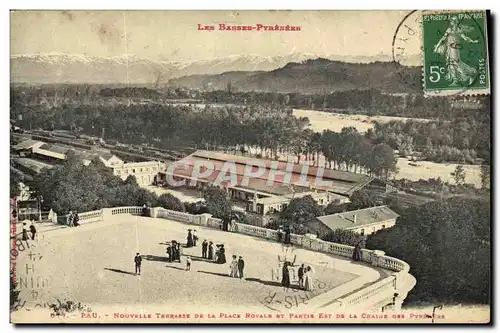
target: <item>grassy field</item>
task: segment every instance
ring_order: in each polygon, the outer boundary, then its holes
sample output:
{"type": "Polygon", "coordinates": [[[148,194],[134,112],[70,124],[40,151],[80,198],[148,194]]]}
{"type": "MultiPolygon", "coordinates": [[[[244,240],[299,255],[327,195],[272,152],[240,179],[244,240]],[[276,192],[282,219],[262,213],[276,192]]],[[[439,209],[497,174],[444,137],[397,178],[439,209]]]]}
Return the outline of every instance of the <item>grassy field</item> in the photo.
{"type": "Polygon", "coordinates": [[[310,127],[313,131],[320,132],[328,129],[333,131],[340,132],[342,128],[351,126],[356,128],[360,132],[365,132],[369,129],[374,127],[373,121],[384,123],[394,120],[406,121],[410,119],[420,121],[429,121],[428,119],[412,118],[399,117],[381,116],[352,115],[324,112],[311,110],[293,109],[293,114],[297,117],[305,117],[309,118],[311,124],[310,127]]]}
{"type": "MultiPolygon", "coordinates": [[[[398,158],[397,165],[399,169],[398,174],[394,177],[397,179],[403,179],[403,178],[414,181],[421,179],[437,178],[440,177],[444,181],[455,184],[455,182],[451,174],[455,169],[458,164],[452,163],[443,164],[426,161],[412,162],[412,164],[416,164],[417,166],[410,165],[408,159],[404,158],[398,158]]],[[[463,165],[466,176],[466,183],[471,184],[478,188],[481,186],[480,165],[463,165]]]]}

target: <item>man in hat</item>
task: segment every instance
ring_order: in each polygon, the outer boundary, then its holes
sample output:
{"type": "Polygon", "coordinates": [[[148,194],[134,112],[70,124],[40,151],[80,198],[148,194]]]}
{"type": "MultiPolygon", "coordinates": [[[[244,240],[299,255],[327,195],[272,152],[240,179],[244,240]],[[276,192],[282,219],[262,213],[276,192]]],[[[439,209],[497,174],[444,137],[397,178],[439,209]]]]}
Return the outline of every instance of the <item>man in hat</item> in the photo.
{"type": "Polygon", "coordinates": [[[140,275],[141,272],[141,268],[142,258],[139,253],[137,253],[134,259],[135,265],[135,275],[140,275]]]}
{"type": "Polygon", "coordinates": [[[237,264],[238,268],[238,274],[240,279],[244,278],[244,271],[243,273],[244,267],[244,261],[242,257],[243,256],[239,256],[239,259],[237,264]]]}

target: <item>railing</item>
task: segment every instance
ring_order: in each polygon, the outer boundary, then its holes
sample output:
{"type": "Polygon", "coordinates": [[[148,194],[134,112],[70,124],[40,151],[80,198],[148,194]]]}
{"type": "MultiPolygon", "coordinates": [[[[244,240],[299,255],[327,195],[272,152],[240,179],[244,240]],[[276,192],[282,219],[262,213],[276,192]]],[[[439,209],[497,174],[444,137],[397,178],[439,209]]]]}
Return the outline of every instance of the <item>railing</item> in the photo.
{"type": "Polygon", "coordinates": [[[114,215],[125,214],[138,215],[142,215],[142,207],[132,206],[128,207],[123,207],[111,208],[111,214],[114,215]]]}
{"type": "Polygon", "coordinates": [[[348,296],[343,298],[338,299],[340,307],[345,307],[343,308],[351,307],[364,302],[369,299],[374,301],[384,299],[392,298],[394,296],[395,276],[389,276],[364,288],[363,289],[348,296]]]}

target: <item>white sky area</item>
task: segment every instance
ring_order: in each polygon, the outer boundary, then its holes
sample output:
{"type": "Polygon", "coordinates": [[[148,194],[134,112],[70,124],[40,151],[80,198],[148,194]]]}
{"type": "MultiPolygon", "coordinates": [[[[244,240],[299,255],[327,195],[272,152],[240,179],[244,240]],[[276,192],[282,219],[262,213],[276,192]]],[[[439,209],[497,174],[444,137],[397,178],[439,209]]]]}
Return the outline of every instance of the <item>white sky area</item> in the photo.
{"type": "MultiPolygon", "coordinates": [[[[320,56],[334,55],[344,57],[375,57],[382,54],[386,57],[391,55],[393,37],[399,24],[409,11],[204,11],[12,11],[11,16],[11,54],[67,53],[111,57],[129,54],[159,60],[171,61],[194,60],[225,57],[238,54],[254,54],[266,57],[271,56],[284,56],[295,52],[310,53],[320,56]],[[300,32],[254,31],[217,31],[219,22],[228,25],[289,25],[302,27],[300,32]],[[215,31],[197,31],[197,24],[217,26],[215,31]]],[[[408,55],[419,53],[418,44],[412,49],[406,49],[408,55]]]]}

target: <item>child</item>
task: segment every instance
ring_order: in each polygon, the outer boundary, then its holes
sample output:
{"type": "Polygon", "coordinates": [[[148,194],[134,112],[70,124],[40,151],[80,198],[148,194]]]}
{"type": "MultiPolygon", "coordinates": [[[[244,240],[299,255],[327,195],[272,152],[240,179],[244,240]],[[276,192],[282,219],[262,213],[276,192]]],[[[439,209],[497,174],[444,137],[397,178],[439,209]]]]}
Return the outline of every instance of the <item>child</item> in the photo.
{"type": "Polygon", "coordinates": [[[187,256],[186,261],[186,270],[189,271],[190,271],[191,265],[191,260],[190,256],[187,256]]]}

